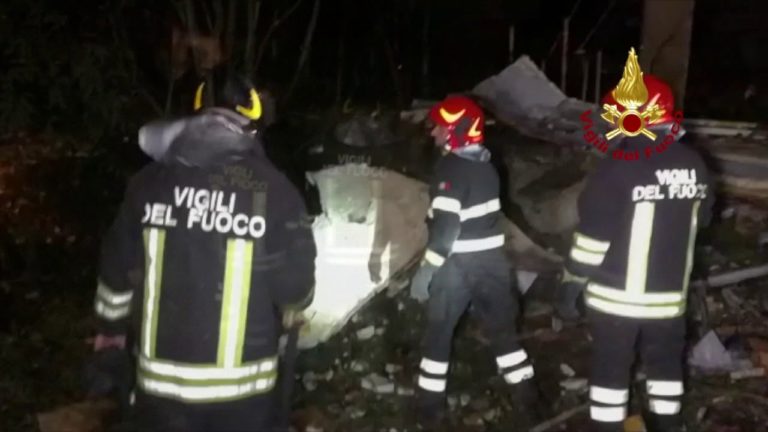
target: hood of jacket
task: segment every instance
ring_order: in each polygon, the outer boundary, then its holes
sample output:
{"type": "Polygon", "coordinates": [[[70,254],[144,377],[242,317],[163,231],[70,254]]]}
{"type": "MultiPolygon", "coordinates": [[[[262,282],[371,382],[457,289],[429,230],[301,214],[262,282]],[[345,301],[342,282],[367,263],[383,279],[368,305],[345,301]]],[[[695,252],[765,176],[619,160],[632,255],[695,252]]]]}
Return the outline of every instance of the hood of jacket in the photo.
{"type": "Polygon", "coordinates": [[[229,110],[212,108],[198,115],[174,120],[162,120],[148,123],[139,130],[139,145],[143,152],[153,159],[168,164],[179,163],[187,166],[204,167],[235,162],[249,156],[263,155],[263,150],[261,144],[254,134],[247,131],[249,120],[229,110]]]}
{"type": "Polygon", "coordinates": [[[467,146],[459,148],[453,151],[453,153],[460,157],[476,162],[486,162],[490,161],[491,157],[491,153],[487,148],[482,145],[478,144],[467,146]]]}

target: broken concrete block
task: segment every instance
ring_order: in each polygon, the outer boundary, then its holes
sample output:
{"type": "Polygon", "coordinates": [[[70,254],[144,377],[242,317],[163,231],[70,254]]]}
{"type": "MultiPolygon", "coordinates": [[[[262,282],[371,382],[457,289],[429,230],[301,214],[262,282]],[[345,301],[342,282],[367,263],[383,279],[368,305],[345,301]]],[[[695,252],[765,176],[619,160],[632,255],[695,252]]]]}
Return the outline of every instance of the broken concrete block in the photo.
{"type": "Polygon", "coordinates": [[[356,334],[358,340],[366,340],[372,338],[375,334],[376,329],[375,326],[371,325],[357,331],[356,334]]]}
{"type": "Polygon", "coordinates": [[[705,371],[728,370],[733,367],[733,362],[730,355],[717,336],[714,331],[710,331],[695,345],[691,352],[689,362],[692,366],[697,367],[705,371]]]}
{"type": "Polygon", "coordinates": [[[402,366],[389,363],[385,365],[385,369],[387,373],[391,375],[396,373],[402,370],[402,366]]]}
{"type": "Polygon", "coordinates": [[[472,93],[480,97],[491,106],[492,111],[505,113],[507,116],[537,119],[544,119],[566,99],[566,95],[556,86],[545,75],[528,56],[522,56],[512,64],[497,74],[476,85],[472,93]]]}
{"type": "Polygon", "coordinates": [[[560,368],[561,372],[568,377],[573,377],[575,376],[575,372],[569,365],[565,363],[561,363],[560,368]]]}
{"type": "Polygon", "coordinates": [[[304,374],[302,378],[302,382],[304,387],[307,391],[314,391],[317,387],[317,377],[315,373],[310,371],[304,374]]]}
{"type": "Polygon", "coordinates": [[[577,392],[582,392],[587,390],[588,386],[588,380],[585,378],[568,378],[568,379],[561,381],[560,384],[561,387],[568,391],[577,392]]]}
{"type": "Polygon", "coordinates": [[[551,329],[554,331],[559,333],[563,328],[563,321],[555,316],[553,315],[551,319],[551,329]]]}
{"type": "Polygon", "coordinates": [[[458,398],[455,396],[448,396],[447,398],[447,402],[450,409],[453,410],[458,406],[459,402],[458,398]]]}
{"type": "Polygon", "coordinates": [[[499,416],[500,412],[499,408],[492,408],[494,409],[487,410],[483,415],[483,419],[487,421],[488,422],[492,422],[499,416]]]}
{"type": "Polygon", "coordinates": [[[411,396],[415,395],[415,390],[412,388],[404,386],[398,386],[397,389],[397,394],[400,396],[411,396]]]}
{"type": "Polygon", "coordinates": [[[343,165],[307,174],[318,186],[324,213],[315,218],[312,229],[318,251],[315,276],[316,284],[313,302],[304,313],[309,318],[300,335],[299,347],[303,349],[311,348],[325,341],[340,330],[362,306],[389,285],[389,278],[411,263],[426,244],[427,236],[425,218],[429,205],[427,184],[388,170],[380,170],[374,175],[357,175],[343,165]],[[345,275],[341,281],[338,275],[345,275]]]}
{"type": "Polygon", "coordinates": [[[761,367],[756,367],[758,368],[753,368],[731,372],[730,376],[731,380],[738,380],[742,379],[760,377],[765,376],[765,369],[761,367]]]}
{"type": "Polygon", "coordinates": [[[361,381],[362,387],[367,390],[371,391],[378,394],[389,394],[394,393],[395,389],[395,384],[388,379],[380,375],[374,373],[364,377],[361,381]]]}
{"type": "Polygon", "coordinates": [[[369,367],[368,362],[355,360],[351,363],[350,368],[355,372],[363,372],[370,368],[369,367]]]}
{"type": "Polygon", "coordinates": [[[348,414],[351,419],[356,419],[361,418],[367,413],[363,410],[358,408],[354,408],[350,410],[349,409],[348,414]]]}

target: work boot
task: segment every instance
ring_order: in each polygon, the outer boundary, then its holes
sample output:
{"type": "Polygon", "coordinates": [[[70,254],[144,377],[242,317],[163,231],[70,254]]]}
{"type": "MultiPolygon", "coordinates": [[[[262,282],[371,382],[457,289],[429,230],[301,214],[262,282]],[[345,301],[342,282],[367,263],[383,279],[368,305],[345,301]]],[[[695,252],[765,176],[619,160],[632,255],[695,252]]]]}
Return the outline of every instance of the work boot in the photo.
{"type": "Polygon", "coordinates": [[[434,394],[429,394],[425,392],[420,392],[417,396],[415,418],[416,422],[423,430],[430,431],[444,431],[448,420],[446,399],[444,393],[434,394]]]}
{"type": "Polygon", "coordinates": [[[541,421],[545,420],[547,416],[545,401],[535,379],[531,378],[509,386],[509,393],[512,403],[526,424],[534,425],[541,421]]]}
{"type": "Polygon", "coordinates": [[[683,419],[681,415],[658,415],[644,410],[643,415],[644,422],[646,425],[647,432],[686,432],[686,428],[683,419]]]}

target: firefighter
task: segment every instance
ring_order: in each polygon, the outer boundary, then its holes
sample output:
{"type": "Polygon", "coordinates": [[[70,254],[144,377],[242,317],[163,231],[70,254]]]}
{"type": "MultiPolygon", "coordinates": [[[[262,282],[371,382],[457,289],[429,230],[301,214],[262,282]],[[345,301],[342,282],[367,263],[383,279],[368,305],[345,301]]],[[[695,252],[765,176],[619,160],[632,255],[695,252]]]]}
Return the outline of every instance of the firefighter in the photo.
{"type": "Polygon", "coordinates": [[[315,246],[302,199],[292,184],[267,160],[255,130],[262,111],[258,94],[247,78],[216,71],[197,90],[195,101],[196,115],[167,124],[167,131],[158,126],[142,132],[142,148],[164,148],[155,155],[160,157],[131,178],[116,218],[103,240],[95,305],[98,322],[97,351],[130,350],[136,353],[135,419],[142,430],[185,431],[272,431],[280,421],[272,414],[278,410],[276,388],[281,314],[303,310],[313,299],[315,246]],[[152,140],[168,140],[167,146],[152,140]]]}
{"type": "Polygon", "coordinates": [[[611,156],[600,161],[588,179],[578,201],[579,222],[566,263],[566,303],[575,301],[574,291],[583,290],[592,342],[590,382],[590,415],[596,431],[622,431],[630,394],[631,371],[637,348],[646,374],[647,407],[642,410],[648,431],[684,431],[681,413],[681,400],[684,393],[683,370],[686,301],[697,230],[709,224],[714,197],[709,173],[702,157],[680,140],[685,133],[680,124],[681,114],[675,111],[671,88],[656,77],[641,73],[636,54],[631,50],[620,83],[604,98],[601,118],[614,130],[607,133],[606,138],[619,141],[611,156]]]}
{"type": "Polygon", "coordinates": [[[437,425],[445,420],[445,396],[451,346],[455,326],[469,305],[484,325],[484,329],[492,340],[498,369],[517,397],[521,397],[529,405],[535,404],[538,392],[533,384],[534,368],[526,352],[518,343],[515,329],[518,304],[512,293],[511,269],[503,248],[505,239],[499,223],[502,216],[499,195],[499,178],[490,161],[490,151],[483,146],[484,115],[480,107],[465,96],[450,96],[430,109],[429,117],[435,124],[431,134],[443,154],[436,164],[430,188],[431,205],[428,216],[429,237],[427,248],[420,267],[411,281],[411,296],[420,301],[427,301],[427,327],[423,336],[418,384],[419,416],[421,425],[437,425]]]}

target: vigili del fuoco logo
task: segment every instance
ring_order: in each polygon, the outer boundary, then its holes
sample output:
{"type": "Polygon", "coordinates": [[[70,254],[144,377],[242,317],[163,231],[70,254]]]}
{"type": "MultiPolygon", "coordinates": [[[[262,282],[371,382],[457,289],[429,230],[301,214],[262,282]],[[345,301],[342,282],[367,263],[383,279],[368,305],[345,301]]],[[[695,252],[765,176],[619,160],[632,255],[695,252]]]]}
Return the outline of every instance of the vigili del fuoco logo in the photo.
{"type": "Polygon", "coordinates": [[[584,132],[584,141],[603,153],[607,153],[609,149],[608,142],[620,135],[631,137],[642,135],[649,140],[649,144],[642,149],[615,149],[611,151],[612,158],[618,160],[635,161],[643,158],[648,159],[665,151],[676,139],[680,132],[683,115],[681,111],[674,111],[674,100],[671,89],[668,85],[652,75],[644,75],[640,68],[637,55],[632,47],[624,68],[623,75],[617,87],[604,98],[600,118],[614,128],[603,135],[593,130],[592,110],[583,111],[580,118],[584,132]],[[664,139],[657,143],[657,134],[648,129],[649,126],[672,123],[672,125],[664,139]]]}

